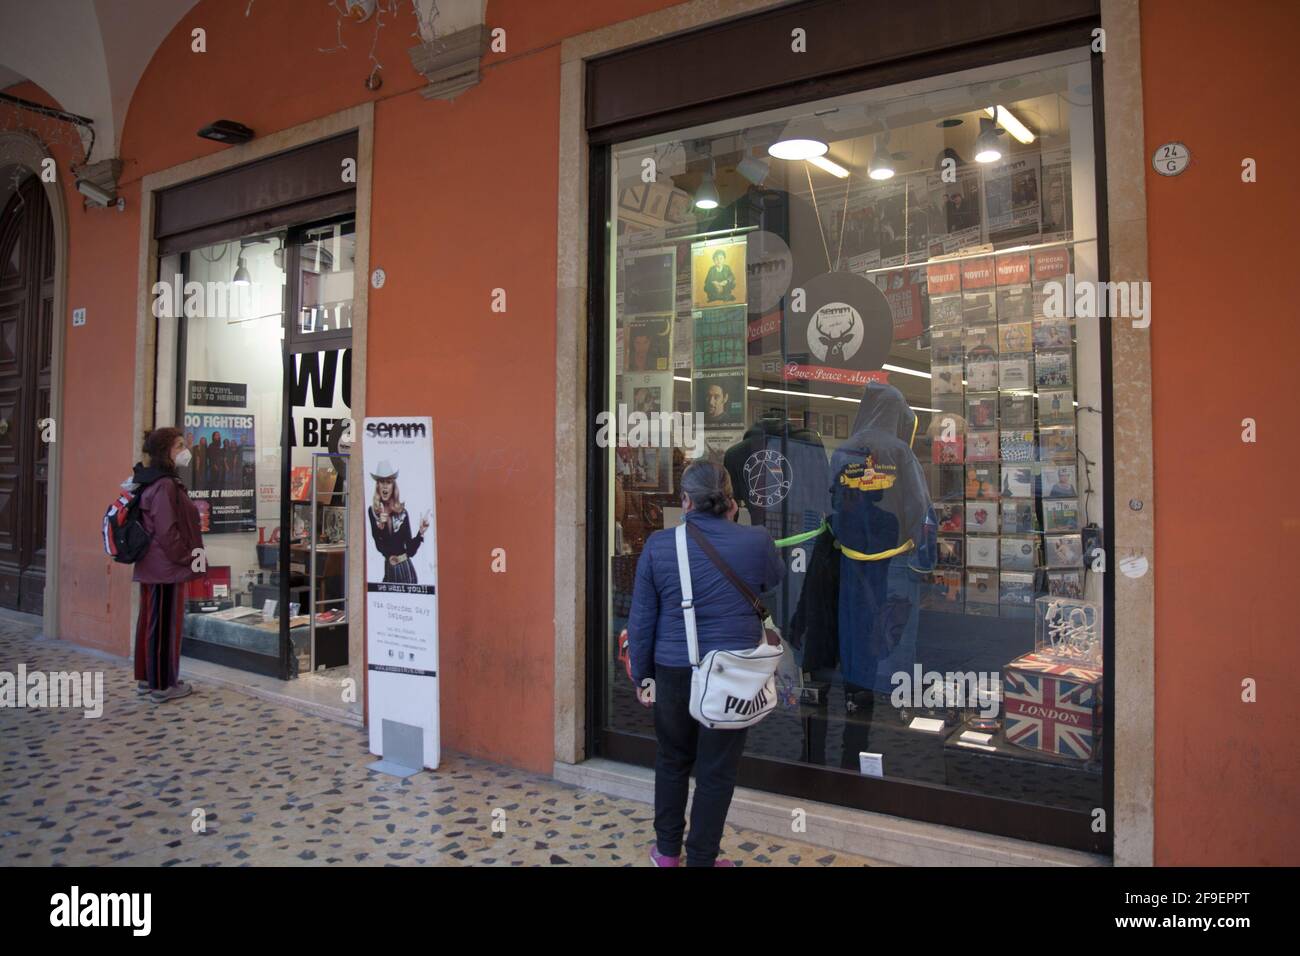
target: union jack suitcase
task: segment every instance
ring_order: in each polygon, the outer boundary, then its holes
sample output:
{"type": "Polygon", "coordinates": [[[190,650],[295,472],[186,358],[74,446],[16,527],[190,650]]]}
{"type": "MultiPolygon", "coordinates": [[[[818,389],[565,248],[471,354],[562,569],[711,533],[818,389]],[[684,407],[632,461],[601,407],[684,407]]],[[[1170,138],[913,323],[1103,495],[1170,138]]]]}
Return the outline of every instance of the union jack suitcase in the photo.
{"type": "Polygon", "coordinates": [[[1090,759],[1096,751],[1102,726],[1102,670],[1095,668],[1051,661],[1033,652],[1015,659],[1003,669],[1004,732],[1007,741],[1021,747],[1078,759],[1090,759]]]}

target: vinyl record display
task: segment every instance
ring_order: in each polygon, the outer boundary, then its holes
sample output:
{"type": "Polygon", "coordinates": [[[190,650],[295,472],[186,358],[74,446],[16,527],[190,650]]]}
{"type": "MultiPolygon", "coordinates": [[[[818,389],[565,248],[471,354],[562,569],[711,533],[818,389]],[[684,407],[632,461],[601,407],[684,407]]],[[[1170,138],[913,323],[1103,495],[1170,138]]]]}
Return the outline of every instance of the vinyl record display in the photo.
{"type": "Polygon", "coordinates": [[[814,366],[865,371],[880,369],[888,357],[893,339],[893,323],[891,310],[885,296],[875,284],[864,277],[845,272],[822,273],[808,282],[804,288],[804,309],[801,313],[791,308],[794,292],[787,298],[786,320],[787,328],[786,346],[791,360],[814,366]]]}

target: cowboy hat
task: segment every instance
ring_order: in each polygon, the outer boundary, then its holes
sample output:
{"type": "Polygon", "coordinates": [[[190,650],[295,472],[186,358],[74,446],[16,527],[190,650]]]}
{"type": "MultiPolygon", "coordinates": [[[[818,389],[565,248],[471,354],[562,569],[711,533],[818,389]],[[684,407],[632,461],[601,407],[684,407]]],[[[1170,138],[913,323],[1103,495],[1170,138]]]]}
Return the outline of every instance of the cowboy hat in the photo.
{"type": "Polygon", "coordinates": [[[375,473],[371,473],[370,478],[377,480],[395,480],[398,476],[398,471],[393,468],[389,460],[385,459],[380,461],[375,473]]]}

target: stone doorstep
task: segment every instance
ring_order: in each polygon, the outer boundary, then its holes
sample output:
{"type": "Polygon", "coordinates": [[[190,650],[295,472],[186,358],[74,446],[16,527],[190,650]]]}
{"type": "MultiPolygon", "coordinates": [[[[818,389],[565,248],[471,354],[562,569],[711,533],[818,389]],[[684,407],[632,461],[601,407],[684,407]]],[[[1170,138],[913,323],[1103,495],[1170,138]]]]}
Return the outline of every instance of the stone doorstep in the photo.
{"type": "Polygon", "coordinates": [[[243,683],[216,670],[235,670],[206,662],[181,659],[181,677],[200,686],[208,685],[234,691],[244,695],[286,707],[308,715],[358,728],[364,727],[364,719],[361,714],[303,699],[269,688],[243,683]]]}
{"type": "MultiPolygon", "coordinates": [[[[1109,857],[1003,837],[805,800],[744,788],[737,788],[727,822],[779,838],[793,839],[866,858],[879,865],[932,866],[1111,866],[1109,857]],[[797,808],[807,811],[807,832],[791,833],[791,811],[797,808]]],[[[596,757],[580,764],[555,763],[553,773],[556,780],[619,797],[653,804],[653,769],[596,757]]]]}

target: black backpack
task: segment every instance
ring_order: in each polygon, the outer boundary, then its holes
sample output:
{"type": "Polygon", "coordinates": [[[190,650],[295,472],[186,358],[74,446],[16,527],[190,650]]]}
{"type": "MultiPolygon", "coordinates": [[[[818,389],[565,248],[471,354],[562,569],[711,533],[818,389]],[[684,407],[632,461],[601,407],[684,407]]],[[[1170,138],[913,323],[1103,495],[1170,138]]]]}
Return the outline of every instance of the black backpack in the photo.
{"type": "Polygon", "coordinates": [[[103,541],[106,553],[117,563],[136,564],[147,552],[152,540],[142,523],[140,511],[140,498],[143,492],[152,482],[146,482],[132,491],[123,490],[106,511],[102,524],[103,541]]]}

